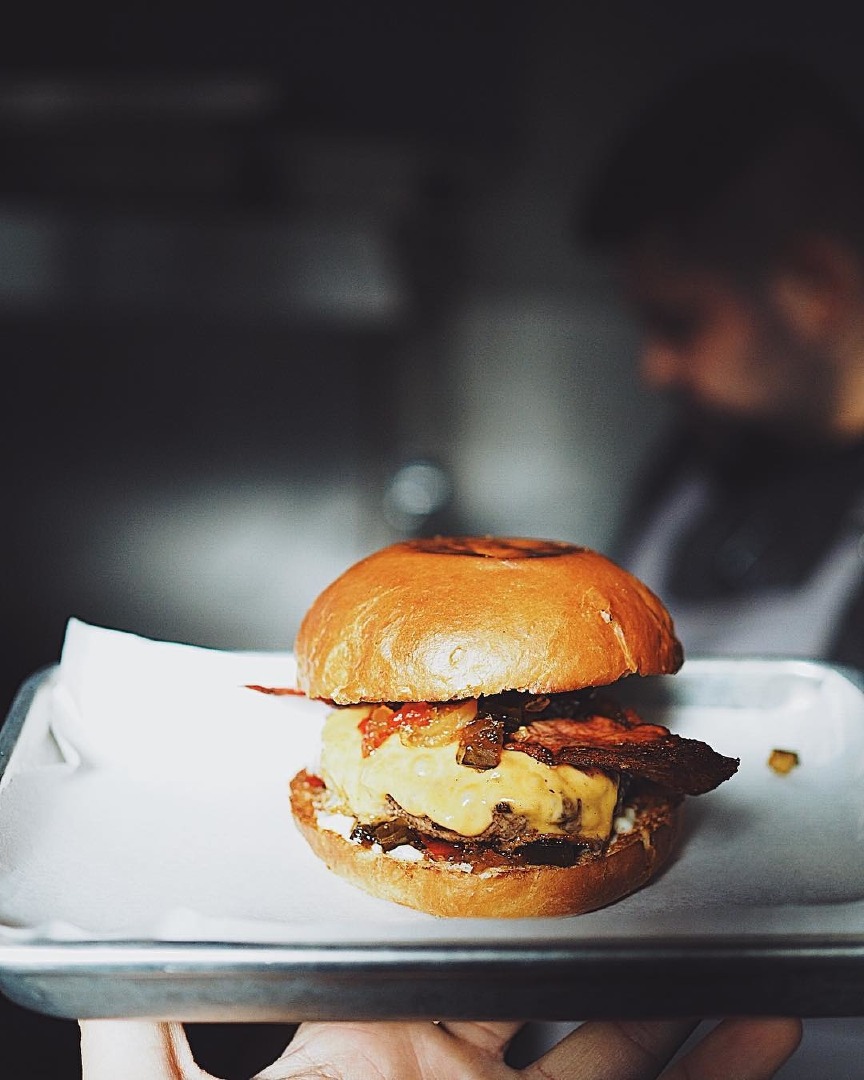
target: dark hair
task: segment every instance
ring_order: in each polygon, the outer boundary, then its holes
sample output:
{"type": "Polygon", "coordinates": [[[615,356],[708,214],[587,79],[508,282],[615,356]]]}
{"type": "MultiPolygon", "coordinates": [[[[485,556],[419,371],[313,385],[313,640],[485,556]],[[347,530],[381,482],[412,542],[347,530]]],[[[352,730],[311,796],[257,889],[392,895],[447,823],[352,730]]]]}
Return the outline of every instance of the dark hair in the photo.
{"type": "Polygon", "coordinates": [[[749,56],[716,63],[673,85],[642,114],[608,159],[593,184],[577,222],[578,236],[591,247],[607,248],[627,244],[655,230],[696,258],[733,265],[748,259],[763,261],[776,254],[794,231],[806,228],[840,232],[864,253],[864,130],[849,103],[830,83],[808,67],[783,57],[749,56]]]}

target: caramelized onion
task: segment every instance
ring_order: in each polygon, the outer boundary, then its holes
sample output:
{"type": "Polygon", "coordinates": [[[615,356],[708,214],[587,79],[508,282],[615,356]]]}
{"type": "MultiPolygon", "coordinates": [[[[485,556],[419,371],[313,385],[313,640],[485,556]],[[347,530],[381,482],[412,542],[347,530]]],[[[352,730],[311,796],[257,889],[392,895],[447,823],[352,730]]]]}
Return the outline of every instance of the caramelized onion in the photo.
{"type": "Polygon", "coordinates": [[[479,770],[486,770],[494,768],[500,763],[505,733],[505,723],[502,719],[494,718],[487,714],[480,714],[460,731],[456,760],[459,764],[479,770]]]}
{"type": "Polygon", "coordinates": [[[400,730],[400,738],[404,746],[419,747],[436,747],[446,745],[457,740],[462,730],[473,721],[477,714],[477,699],[468,699],[454,704],[437,705],[432,708],[432,718],[422,727],[405,727],[400,730]]]}

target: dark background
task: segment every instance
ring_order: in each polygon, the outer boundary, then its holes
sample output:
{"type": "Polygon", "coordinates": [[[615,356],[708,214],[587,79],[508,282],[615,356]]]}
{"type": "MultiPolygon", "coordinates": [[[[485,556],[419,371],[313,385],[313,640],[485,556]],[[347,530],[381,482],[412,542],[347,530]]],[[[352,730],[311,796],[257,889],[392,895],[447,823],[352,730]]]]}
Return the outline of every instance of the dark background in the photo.
{"type": "MultiPolygon", "coordinates": [[[[23,677],[58,657],[68,616],[145,634],[221,647],[289,647],[305,605],[346,564],[395,537],[436,529],[499,531],[570,538],[602,547],[614,527],[640,462],[668,421],[668,412],[636,384],[632,333],[601,266],[566,235],[572,208],[596,162],[627,118],[666,79],[719,54],[762,45],[812,59],[862,100],[856,39],[842,6],[794,16],[782,5],[532,3],[333,3],[155,4],[39,5],[5,17],[0,44],[0,473],[3,588],[0,681],[3,714],[23,677]]],[[[7,1061],[21,1045],[34,1063],[27,1074],[75,1075],[75,1029],[0,1005],[0,1046],[7,1061]]]]}

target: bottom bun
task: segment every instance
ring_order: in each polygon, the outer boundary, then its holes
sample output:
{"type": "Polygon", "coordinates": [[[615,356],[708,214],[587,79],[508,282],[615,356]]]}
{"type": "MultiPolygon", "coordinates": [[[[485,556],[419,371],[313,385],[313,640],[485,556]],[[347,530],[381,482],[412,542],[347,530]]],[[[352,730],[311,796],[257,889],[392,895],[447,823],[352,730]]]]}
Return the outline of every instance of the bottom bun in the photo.
{"type": "Polygon", "coordinates": [[[320,828],[316,820],[323,793],[319,778],[302,771],[291,781],[291,804],[295,822],[313,851],[331,870],[372,895],[435,915],[446,917],[498,917],[513,918],[574,915],[601,908],[639,889],[656,875],[673,850],[681,823],[681,799],[654,794],[636,801],[636,820],[631,832],[617,836],[602,855],[585,854],[580,862],[568,867],[523,865],[497,866],[471,873],[447,862],[425,858],[408,862],[352,841],[331,830],[320,828]]]}

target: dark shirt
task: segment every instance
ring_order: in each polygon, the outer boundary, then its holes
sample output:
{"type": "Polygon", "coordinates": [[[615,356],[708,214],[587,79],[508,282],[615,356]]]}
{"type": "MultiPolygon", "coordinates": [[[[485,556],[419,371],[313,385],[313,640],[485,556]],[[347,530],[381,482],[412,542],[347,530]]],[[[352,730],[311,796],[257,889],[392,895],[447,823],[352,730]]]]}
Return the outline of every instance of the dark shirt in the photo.
{"type": "MultiPolygon", "coordinates": [[[[701,495],[689,514],[678,509],[678,522],[664,533],[666,547],[662,555],[662,581],[649,581],[674,613],[676,609],[731,611],[762,604],[777,596],[801,596],[800,619],[807,620],[814,599],[812,583],[844,541],[845,558],[850,562],[840,597],[831,599],[830,631],[816,658],[864,669],[864,562],[859,552],[864,552],[864,507],[864,441],[840,446],[795,445],[739,426],[690,424],[675,432],[638,487],[640,494],[628,514],[613,552],[619,560],[639,573],[639,544],[652,524],[674,504],[675,493],[697,478],[701,495]]],[[[789,652],[796,655],[794,626],[789,625],[789,652]]]]}

